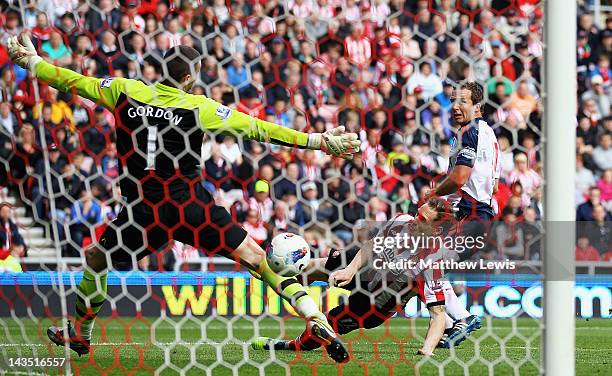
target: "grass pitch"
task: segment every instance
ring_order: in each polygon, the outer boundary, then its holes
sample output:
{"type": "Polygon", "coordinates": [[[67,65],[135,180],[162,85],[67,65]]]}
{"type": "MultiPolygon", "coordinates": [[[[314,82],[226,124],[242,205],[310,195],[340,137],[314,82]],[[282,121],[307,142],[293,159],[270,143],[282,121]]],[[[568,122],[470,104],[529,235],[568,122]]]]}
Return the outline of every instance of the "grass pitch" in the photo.
{"type": "MultiPolygon", "coordinates": [[[[174,319],[148,318],[100,318],[96,322],[92,354],[80,358],[71,352],[67,364],[71,372],[78,375],[149,375],[157,372],[162,375],[178,375],[184,370],[187,375],[348,375],[491,375],[539,375],[541,322],[530,318],[483,320],[483,328],[454,350],[438,349],[432,358],[424,358],[416,354],[427,328],[427,319],[392,318],[384,327],[352,333],[343,338],[350,348],[351,362],[338,366],[321,350],[301,353],[256,351],[249,348],[249,340],[258,335],[291,338],[302,332],[305,323],[298,319],[253,318],[237,317],[230,319],[214,317],[174,319]]],[[[0,374],[16,375],[37,374],[68,374],[68,368],[7,367],[8,358],[25,357],[64,357],[63,348],[55,346],[47,340],[45,332],[52,320],[46,319],[37,321],[30,319],[0,318],[0,374]]],[[[608,319],[577,320],[576,341],[577,375],[610,375],[612,371],[612,320],[608,319]]]]}

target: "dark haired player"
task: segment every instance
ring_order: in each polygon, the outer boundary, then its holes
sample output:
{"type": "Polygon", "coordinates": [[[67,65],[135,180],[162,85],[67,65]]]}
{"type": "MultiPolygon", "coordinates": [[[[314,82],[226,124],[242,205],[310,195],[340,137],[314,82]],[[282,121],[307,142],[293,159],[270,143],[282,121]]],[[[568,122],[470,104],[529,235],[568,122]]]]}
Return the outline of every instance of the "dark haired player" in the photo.
{"type": "MultiPolygon", "coordinates": [[[[466,82],[460,86],[454,95],[452,108],[453,122],[456,134],[451,141],[451,148],[449,170],[446,178],[432,190],[431,195],[436,196],[455,196],[449,199],[455,201],[457,209],[456,217],[463,222],[461,231],[464,236],[470,235],[475,236],[486,233],[485,226],[492,220],[495,215],[492,205],[493,194],[497,191],[498,181],[500,174],[499,146],[494,131],[482,117],[483,87],[475,82],[466,82]]],[[[455,325],[448,336],[449,341],[457,344],[466,338],[469,333],[480,327],[480,320],[477,316],[473,315],[455,325]]],[[[469,257],[475,250],[471,252],[464,252],[460,257],[469,257]]]]}
{"type": "Polygon", "coordinates": [[[90,99],[114,112],[117,123],[116,129],[117,149],[120,161],[120,187],[127,204],[101,236],[99,242],[85,250],[87,267],[79,286],[75,310],[78,333],[69,322],[67,330],[53,326],[48,329],[48,336],[57,345],[68,345],[80,355],[88,353],[94,319],[106,299],[108,266],[123,263],[132,263],[165,246],[172,238],[214,254],[219,254],[233,259],[255,272],[284,298],[290,301],[298,313],[314,327],[334,360],[339,361],[349,360],[347,352],[310,296],[295,278],[282,277],[273,272],[266,263],[265,253],[243,228],[234,223],[228,211],[214,203],[212,195],[202,187],[199,155],[205,131],[226,131],[243,134],[246,138],[301,148],[321,150],[337,157],[349,158],[360,148],[357,134],[345,133],[343,126],[321,134],[307,134],[257,119],[233,110],[206,97],[188,94],[201,69],[201,55],[192,47],[178,46],[170,49],[164,57],[164,81],[151,85],[133,79],[87,77],[53,65],[40,58],[28,36],[24,34],[10,38],[8,44],[10,57],[17,65],[30,70],[39,78],[60,91],[74,93],[90,99]]]}
{"type": "MultiPolygon", "coordinates": [[[[399,250],[395,247],[387,248],[381,252],[374,252],[375,240],[370,240],[360,249],[355,247],[344,252],[332,250],[329,257],[311,260],[308,267],[304,272],[310,282],[317,280],[328,280],[331,286],[338,286],[352,291],[347,301],[332,309],[327,315],[329,320],[339,334],[345,334],[360,328],[370,329],[381,325],[407,304],[409,300],[417,296],[426,303],[431,316],[430,325],[423,345],[419,352],[424,355],[431,355],[442,338],[445,327],[451,328],[453,322],[445,313],[445,297],[453,291],[449,282],[442,279],[441,271],[437,269],[425,269],[418,266],[412,270],[398,269],[376,269],[372,267],[375,259],[390,261],[409,260],[429,260],[433,262],[448,258],[449,250],[439,248],[421,249],[414,253],[407,250],[399,250]]],[[[437,228],[447,222],[448,204],[443,199],[431,198],[419,208],[417,219],[403,213],[397,216],[376,236],[389,237],[406,234],[410,236],[434,235],[438,234],[437,228]]],[[[316,338],[316,328],[308,328],[295,340],[280,340],[264,337],[257,338],[252,344],[252,348],[267,350],[314,350],[322,345],[316,338]]]]}
{"type": "Polygon", "coordinates": [[[494,131],[482,117],[481,111],[483,99],[483,89],[481,85],[475,82],[468,82],[461,85],[454,95],[452,108],[453,122],[456,134],[451,141],[451,148],[449,170],[446,178],[432,190],[431,194],[440,197],[458,193],[457,214],[457,219],[475,219],[489,221],[495,216],[492,205],[493,194],[497,191],[497,184],[500,172],[499,153],[499,146],[494,131]]]}

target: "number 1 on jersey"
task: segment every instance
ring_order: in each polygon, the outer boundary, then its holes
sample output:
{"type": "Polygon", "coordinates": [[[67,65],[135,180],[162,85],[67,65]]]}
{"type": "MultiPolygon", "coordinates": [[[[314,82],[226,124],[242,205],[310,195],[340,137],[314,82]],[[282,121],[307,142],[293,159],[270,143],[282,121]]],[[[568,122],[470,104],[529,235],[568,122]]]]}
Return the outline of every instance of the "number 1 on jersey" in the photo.
{"type": "Polygon", "coordinates": [[[147,137],[147,166],[144,170],[155,170],[155,152],[157,148],[157,126],[148,126],[147,129],[148,134],[147,137]]]}

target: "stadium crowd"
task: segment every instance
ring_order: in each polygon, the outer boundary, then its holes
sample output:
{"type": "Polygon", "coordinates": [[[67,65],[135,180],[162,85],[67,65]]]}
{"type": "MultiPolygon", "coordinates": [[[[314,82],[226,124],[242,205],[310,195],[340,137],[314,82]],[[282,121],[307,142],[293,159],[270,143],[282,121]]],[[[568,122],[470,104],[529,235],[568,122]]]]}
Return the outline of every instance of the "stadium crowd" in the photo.
{"type": "MultiPolygon", "coordinates": [[[[57,92],[10,62],[5,48],[7,38],[29,28],[43,56],[56,64],[94,77],[117,76],[156,82],[162,75],[161,57],[168,48],[178,44],[193,46],[204,54],[201,75],[193,93],[204,94],[237,110],[295,129],[319,132],[341,123],[359,134],[364,145],[353,161],[333,160],[321,153],[261,144],[218,134],[208,134],[201,155],[206,187],[229,209],[261,245],[276,231],[302,228],[306,239],[320,252],[355,241],[366,220],[383,221],[399,211],[413,213],[433,180],[446,172],[452,131],[450,110],[452,89],[462,80],[476,80],[485,87],[484,117],[494,127],[500,143],[502,172],[495,204],[500,219],[493,234],[494,243],[486,257],[539,260],[539,220],[542,216],[542,165],[539,145],[542,132],[542,10],[537,0],[294,0],[182,1],[162,0],[30,1],[20,10],[19,2],[2,0],[0,42],[0,179],[18,192],[38,223],[51,223],[65,256],[78,256],[82,245],[91,235],[90,226],[112,220],[120,208],[120,193],[114,182],[119,173],[117,153],[113,138],[114,118],[109,111],[77,96],[57,92]]],[[[583,7],[580,12],[577,48],[578,80],[576,219],[591,222],[579,235],[577,254],[579,260],[612,260],[610,221],[612,206],[612,70],[612,14],[601,24],[583,7]]]]}

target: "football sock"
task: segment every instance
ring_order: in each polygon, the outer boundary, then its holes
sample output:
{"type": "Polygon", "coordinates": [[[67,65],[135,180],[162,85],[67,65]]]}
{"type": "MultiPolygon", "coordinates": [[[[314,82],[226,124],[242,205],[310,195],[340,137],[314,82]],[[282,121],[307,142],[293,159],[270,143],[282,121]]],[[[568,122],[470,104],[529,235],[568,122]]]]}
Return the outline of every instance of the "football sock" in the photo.
{"type": "Polygon", "coordinates": [[[448,314],[449,313],[445,313],[445,329],[449,329],[453,327],[454,321],[448,314]]]}
{"type": "Polygon", "coordinates": [[[294,308],[299,315],[306,318],[310,318],[315,317],[323,320],[327,322],[325,315],[319,310],[318,306],[307,292],[305,288],[293,277],[283,277],[272,271],[265,259],[259,266],[257,272],[266,283],[275,290],[278,294],[291,303],[294,308]]]}
{"type": "Polygon", "coordinates": [[[457,296],[452,288],[444,289],[446,312],[455,320],[461,320],[466,318],[470,316],[470,314],[457,296]]]}
{"type": "Polygon", "coordinates": [[[97,275],[87,269],[83,272],[83,277],[78,287],[75,309],[76,327],[80,332],[80,336],[86,340],[90,340],[96,316],[97,315],[106,299],[107,287],[107,272],[102,272],[97,275]]]}

